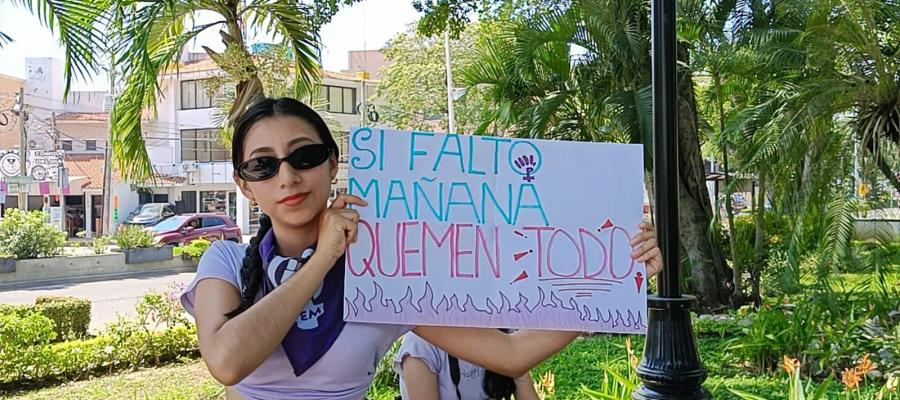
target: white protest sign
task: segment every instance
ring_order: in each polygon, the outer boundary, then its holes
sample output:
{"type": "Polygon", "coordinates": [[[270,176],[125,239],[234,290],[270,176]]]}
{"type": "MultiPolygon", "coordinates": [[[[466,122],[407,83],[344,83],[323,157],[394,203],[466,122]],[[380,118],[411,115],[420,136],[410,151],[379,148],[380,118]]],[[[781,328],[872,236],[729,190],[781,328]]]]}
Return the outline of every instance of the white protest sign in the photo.
{"type": "Polygon", "coordinates": [[[358,241],[349,247],[346,260],[344,316],[349,321],[401,324],[525,328],[637,333],[646,333],[646,272],[643,264],[632,261],[630,240],[637,232],[642,216],[643,190],[642,147],[638,145],[533,140],[360,128],[349,135],[349,193],[365,198],[370,205],[358,208],[361,216],[358,241]]]}

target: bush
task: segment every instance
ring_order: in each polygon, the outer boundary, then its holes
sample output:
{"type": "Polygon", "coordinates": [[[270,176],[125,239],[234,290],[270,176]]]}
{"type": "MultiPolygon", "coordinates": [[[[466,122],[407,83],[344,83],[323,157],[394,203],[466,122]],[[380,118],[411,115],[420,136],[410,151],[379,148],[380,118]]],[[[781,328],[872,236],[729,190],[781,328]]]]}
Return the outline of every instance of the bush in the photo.
{"type": "Polygon", "coordinates": [[[128,249],[152,247],[154,242],[154,236],[152,232],[141,226],[135,225],[123,225],[114,236],[114,240],[121,249],[128,249]]]}
{"type": "Polygon", "coordinates": [[[94,254],[100,255],[106,252],[107,246],[111,243],[112,239],[108,236],[102,235],[104,236],[98,236],[93,239],[92,243],[94,254]]]}
{"type": "MultiPolygon", "coordinates": [[[[103,335],[90,339],[14,348],[16,357],[0,357],[0,385],[20,387],[30,384],[41,384],[62,380],[81,379],[100,372],[111,372],[116,369],[135,368],[155,361],[152,354],[158,354],[160,362],[173,360],[181,356],[197,354],[196,329],[192,326],[179,326],[168,330],[153,333],[117,331],[112,330],[103,335]],[[152,335],[153,348],[147,347],[148,339],[146,335],[152,335]],[[126,333],[123,337],[116,333],[126,333]]],[[[5,339],[0,345],[0,352],[5,347],[5,339]]]]}
{"type": "Polygon", "coordinates": [[[31,311],[21,315],[18,313],[4,313],[0,314],[0,348],[0,362],[7,358],[19,348],[34,345],[40,345],[47,344],[51,341],[56,338],[55,326],[52,320],[43,315],[31,311]]]}
{"type": "Polygon", "coordinates": [[[91,302],[87,299],[74,297],[54,296],[40,296],[35,301],[35,310],[45,316],[54,321],[57,338],[61,341],[86,338],[90,323],[91,315],[91,302]]]}
{"type": "Polygon", "coordinates": [[[211,243],[210,241],[203,239],[197,239],[192,241],[187,245],[178,246],[173,249],[173,256],[186,256],[192,260],[199,260],[200,258],[209,247],[211,243]]]}
{"type": "Polygon", "coordinates": [[[34,305],[18,305],[0,304],[0,315],[8,315],[23,319],[33,314],[37,314],[49,319],[53,323],[54,339],[60,341],[78,339],[86,337],[90,321],[91,304],[89,300],[75,297],[42,296],[37,298],[34,305]]]}
{"type": "Polygon", "coordinates": [[[149,291],[140,298],[136,306],[137,320],[145,326],[151,327],[154,329],[164,328],[165,329],[172,328],[178,325],[187,325],[189,321],[185,316],[185,312],[178,298],[179,294],[184,290],[184,285],[172,283],[164,292],[153,291],[149,291]]]}
{"type": "Polygon", "coordinates": [[[26,212],[16,209],[9,209],[0,223],[0,253],[8,254],[18,259],[28,259],[42,257],[50,257],[60,254],[65,243],[65,233],[44,221],[47,215],[39,211],[26,212]]]}

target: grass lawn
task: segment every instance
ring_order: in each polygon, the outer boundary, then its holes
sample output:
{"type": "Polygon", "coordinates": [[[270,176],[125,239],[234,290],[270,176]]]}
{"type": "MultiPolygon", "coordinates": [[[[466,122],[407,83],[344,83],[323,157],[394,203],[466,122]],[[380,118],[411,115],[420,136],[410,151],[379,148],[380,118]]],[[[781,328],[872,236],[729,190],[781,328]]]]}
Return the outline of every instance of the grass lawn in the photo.
{"type": "Polygon", "coordinates": [[[224,388],[210,376],[204,364],[198,360],[184,360],[185,362],[163,366],[119,373],[42,389],[2,395],[2,398],[29,400],[51,400],[150,399],[169,400],[224,399],[224,388]]]}
{"type": "MultiPolygon", "coordinates": [[[[9,398],[29,400],[60,399],[98,400],[103,399],[159,399],[163,400],[216,399],[224,398],[222,387],[210,377],[203,363],[198,360],[185,360],[185,362],[154,368],[116,374],[54,387],[11,394],[9,398]]],[[[600,335],[577,340],[560,353],[532,371],[535,377],[549,369],[555,376],[555,399],[590,399],[581,390],[582,385],[591,388],[599,388],[604,375],[604,368],[613,368],[624,374],[628,371],[623,336],[600,335]]],[[[705,385],[713,394],[715,399],[740,400],[727,389],[735,389],[759,395],[771,400],[787,398],[787,381],[784,373],[772,376],[748,373],[741,370],[739,363],[725,348],[725,340],[716,336],[704,336],[697,340],[702,357],[711,375],[705,385]]],[[[380,400],[392,399],[396,392],[396,387],[374,387],[370,393],[370,398],[380,400]]],[[[832,383],[829,398],[841,398],[840,384],[832,383]]],[[[639,354],[643,341],[642,337],[634,336],[634,348],[639,354]]],[[[875,398],[864,392],[863,398],[875,398]]],[[[875,388],[869,387],[866,392],[872,392],[875,388]]]]}

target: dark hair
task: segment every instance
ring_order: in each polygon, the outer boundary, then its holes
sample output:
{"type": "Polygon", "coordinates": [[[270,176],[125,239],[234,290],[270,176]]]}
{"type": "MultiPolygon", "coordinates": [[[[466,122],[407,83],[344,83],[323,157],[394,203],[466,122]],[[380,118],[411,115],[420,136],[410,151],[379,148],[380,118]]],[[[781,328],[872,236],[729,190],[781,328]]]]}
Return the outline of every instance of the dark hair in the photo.
{"type": "Polygon", "coordinates": [[[491,371],[486,369],[483,381],[483,390],[489,399],[504,400],[511,399],[516,390],[516,384],[513,378],[491,371]]]}
{"type": "MultiPolygon", "coordinates": [[[[235,168],[243,162],[244,142],[248,132],[255,123],[266,118],[276,116],[292,116],[297,117],[311,124],[315,129],[322,142],[332,150],[335,156],[339,156],[339,148],[325,122],[317,112],[305,104],[295,99],[286,97],[276,99],[265,97],[260,97],[250,104],[238,119],[232,141],[232,161],[235,168]]],[[[271,220],[266,214],[260,214],[260,227],[256,234],[251,240],[243,259],[240,274],[242,286],[240,305],[225,316],[232,318],[249,308],[254,302],[263,282],[264,274],[264,266],[259,251],[259,243],[272,227],[271,220]]]]}
{"type": "MultiPolygon", "coordinates": [[[[484,392],[490,399],[501,400],[507,400],[511,399],[516,390],[516,384],[513,378],[485,369],[485,373],[482,384],[482,388],[484,392]]],[[[498,329],[507,334],[513,332],[509,329],[502,329],[498,329]]]]}
{"type": "MultiPolygon", "coordinates": [[[[489,399],[494,400],[511,400],[515,392],[517,387],[514,379],[484,368],[485,371],[482,383],[482,389],[489,399]]],[[[459,388],[460,376],[459,360],[455,357],[447,353],[449,364],[451,379],[456,389],[457,398],[461,400],[461,396],[459,388]]],[[[507,334],[511,333],[510,329],[498,329],[507,334]]]]}

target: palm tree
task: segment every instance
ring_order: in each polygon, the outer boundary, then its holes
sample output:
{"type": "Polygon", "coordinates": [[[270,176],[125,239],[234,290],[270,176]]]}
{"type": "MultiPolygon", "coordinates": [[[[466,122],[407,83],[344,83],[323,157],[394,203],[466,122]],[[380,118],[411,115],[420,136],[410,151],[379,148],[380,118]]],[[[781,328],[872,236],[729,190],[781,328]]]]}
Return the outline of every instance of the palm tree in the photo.
{"type": "Polygon", "coordinates": [[[815,62],[823,62],[825,66],[818,88],[828,87],[827,93],[837,113],[846,112],[852,114],[851,123],[856,136],[883,175],[893,186],[895,190],[900,191],[899,166],[889,166],[887,154],[882,154],[883,142],[889,142],[900,146],[900,53],[896,50],[900,39],[900,5],[895,1],[839,1],[833,0],[821,3],[808,28],[805,40],[809,45],[810,53],[815,62]]]}
{"type": "MultiPolygon", "coordinates": [[[[461,73],[463,85],[481,89],[496,106],[481,128],[497,127],[515,132],[517,136],[590,141],[620,141],[651,144],[650,41],[649,2],[642,0],[581,0],[562,10],[522,20],[495,34],[494,40],[479,45],[480,61],[461,73]],[[572,47],[579,49],[572,55],[572,47]]],[[[689,283],[704,307],[719,307],[729,303],[731,277],[718,244],[709,229],[712,213],[704,180],[698,132],[697,112],[691,76],[681,68],[678,92],[681,180],[680,190],[682,246],[691,279],[689,283]]],[[[678,56],[683,63],[688,61],[688,50],[682,45],[678,56]]],[[[645,165],[648,172],[652,170],[648,145],[645,165]]]]}
{"type": "MultiPolygon", "coordinates": [[[[155,110],[159,88],[157,81],[159,74],[177,68],[178,59],[186,44],[203,31],[218,27],[225,49],[221,54],[204,47],[208,54],[236,85],[234,100],[227,115],[225,128],[233,124],[239,112],[264,91],[256,63],[247,46],[246,35],[257,32],[282,38],[284,46],[290,49],[293,68],[293,96],[311,99],[320,73],[318,28],[330,19],[341,4],[349,4],[357,0],[338,0],[318,1],[308,5],[299,2],[283,0],[163,0],[151,2],[140,2],[132,0],[71,0],[63,1],[13,0],[38,16],[44,25],[58,33],[65,50],[66,94],[74,77],[85,79],[98,71],[99,57],[107,55],[111,58],[112,72],[121,76],[122,90],[111,112],[112,133],[111,138],[114,167],[136,183],[152,179],[153,173],[141,132],[141,117],[146,109],[155,110]],[[213,12],[219,18],[210,23],[192,24],[199,11],[213,12]]],[[[15,39],[9,33],[0,32],[0,46],[15,39]]]]}
{"type": "MultiPolygon", "coordinates": [[[[64,46],[64,74],[66,78],[64,96],[68,95],[73,77],[84,79],[89,77],[98,71],[98,54],[100,49],[97,44],[102,42],[102,38],[95,26],[101,19],[103,12],[104,2],[85,0],[51,1],[47,0],[12,0],[11,3],[16,4],[28,9],[31,13],[38,17],[42,24],[54,31],[58,35],[60,43],[64,46]]],[[[16,39],[14,34],[0,31],[0,48],[16,39]]]]}
{"type": "MultiPolygon", "coordinates": [[[[761,205],[755,208],[757,227],[754,259],[749,258],[736,229],[732,196],[736,185],[741,181],[732,179],[735,171],[745,176],[757,175],[760,187],[764,187],[766,172],[765,164],[757,164],[750,168],[737,157],[752,133],[727,128],[728,121],[737,118],[752,102],[753,94],[760,90],[759,84],[766,81],[766,63],[753,40],[762,32],[771,32],[773,21],[778,20],[774,7],[767,7],[764,1],[739,2],[735,0],[712,2],[696,0],[681,0],[682,15],[680,37],[692,45],[694,51],[691,67],[696,78],[706,83],[699,91],[700,110],[708,124],[712,153],[721,159],[724,178],[724,201],[733,273],[732,306],[737,307],[752,299],[758,305],[761,299],[759,288],[763,257],[762,245],[765,225],[763,196],[753,199],[761,205]],[[751,292],[749,298],[745,292],[744,271],[750,271],[751,292]]],[[[720,207],[717,203],[715,215],[718,221],[720,207]]]]}
{"type": "Polygon", "coordinates": [[[115,165],[123,174],[136,181],[152,179],[152,172],[141,129],[141,116],[145,109],[155,110],[159,88],[157,80],[160,73],[177,68],[178,59],[186,44],[200,33],[209,29],[218,28],[225,48],[223,54],[204,47],[211,58],[236,85],[233,104],[228,113],[228,125],[233,124],[240,112],[257,96],[264,93],[257,66],[248,48],[246,35],[255,31],[282,38],[285,46],[291,49],[294,73],[293,94],[299,98],[311,98],[319,73],[319,39],[313,18],[315,11],[300,2],[283,0],[164,0],[146,3],[127,1],[114,2],[110,8],[111,52],[115,69],[123,76],[124,87],[111,112],[113,158],[115,165]],[[214,13],[218,17],[213,22],[188,26],[200,10],[214,13]]]}
{"type": "Polygon", "coordinates": [[[735,145],[735,156],[742,171],[756,174],[760,180],[760,196],[756,211],[756,263],[766,262],[760,255],[766,222],[763,197],[770,197],[774,213],[786,216],[789,226],[787,248],[789,289],[800,288],[800,258],[808,252],[816,250],[819,269],[815,275],[826,291],[831,287],[827,283],[835,264],[835,259],[847,246],[852,228],[854,205],[850,198],[852,191],[850,176],[853,122],[847,109],[840,105],[853,92],[828,77],[842,76],[842,59],[825,50],[838,42],[823,35],[821,17],[842,19],[839,6],[811,1],[797,1],[779,6],[772,14],[755,19],[764,22],[746,32],[747,39],[735,55],[745,54],[737,78],[752,83],[742,85],[741,95],[731,98],[733,108],[724,133],[735,145]]]}

